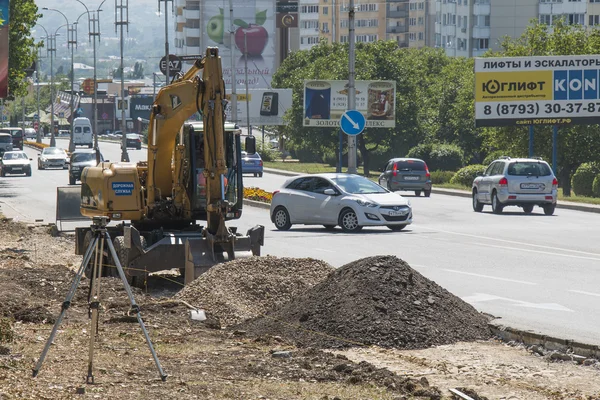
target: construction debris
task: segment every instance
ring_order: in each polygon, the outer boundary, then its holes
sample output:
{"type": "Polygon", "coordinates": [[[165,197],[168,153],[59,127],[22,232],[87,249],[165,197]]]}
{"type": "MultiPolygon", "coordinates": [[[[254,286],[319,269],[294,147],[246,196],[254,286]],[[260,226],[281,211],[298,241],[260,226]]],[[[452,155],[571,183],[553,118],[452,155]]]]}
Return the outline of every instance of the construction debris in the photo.
{"type": "Polygon", "coordinates": [[[278,335],[288,338],[298,345],[322,348],[335,348],[365,345],[411,349],[426,348],[432,346],[491,338],[491,333],[487,325],[488,319],[468,304],[411,268],[407,263],[393,256],[380,256],[361,259],[343,266],[328,276],[326,280],[294,298],[290,302],[262,317],[243,323],[239,328],[247,331],[251,335],[278,335]]]}

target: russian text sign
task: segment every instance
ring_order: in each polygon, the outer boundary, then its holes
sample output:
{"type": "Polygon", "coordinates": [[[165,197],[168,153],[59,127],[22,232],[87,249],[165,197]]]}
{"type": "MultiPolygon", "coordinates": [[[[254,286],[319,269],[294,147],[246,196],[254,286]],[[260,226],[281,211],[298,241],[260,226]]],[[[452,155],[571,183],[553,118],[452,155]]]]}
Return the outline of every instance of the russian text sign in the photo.
{"type": "Polygon", "coordinates": [[[565,124],[593,124],[600,123],[600,55],[581,55],[573,56],[494,58],[475,58],[475,122],[477,127],[489,126],[565,124]]]}

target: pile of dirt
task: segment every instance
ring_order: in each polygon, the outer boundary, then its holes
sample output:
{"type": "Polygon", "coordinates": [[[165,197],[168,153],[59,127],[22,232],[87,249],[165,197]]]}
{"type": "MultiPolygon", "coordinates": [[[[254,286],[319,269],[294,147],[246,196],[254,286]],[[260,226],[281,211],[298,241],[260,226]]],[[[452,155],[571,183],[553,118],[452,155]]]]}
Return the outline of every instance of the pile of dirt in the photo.
{"type": "Polygon", "coordinates": [[[337,348],[361,345],[373,345],[409,349],[426,348],[432,346],[489,338],[493,335],[487,325],[488,319],[468,304],[414,270],[405,262],[393,256],[380,256],[361,259],[343,266],[328,276],[326,280],[266,315],[246,322],[237,327],[253,336],[276,335],[285,337],[299,345],[323,348],[337,348]]]}
{"type": "Polygon", "coordinates": [[[322,261],[309,258],[282,258],[270,256],[240,259],[214,266],[184,288],[175,298],[186,301],[194,306],[204,309],[209,318],[216,321],[217,326],[224,327],[237,324],[245,320],[262,315],[271,309],[285,303],[314,285],[322,281],[336,269],[322,261]]]}

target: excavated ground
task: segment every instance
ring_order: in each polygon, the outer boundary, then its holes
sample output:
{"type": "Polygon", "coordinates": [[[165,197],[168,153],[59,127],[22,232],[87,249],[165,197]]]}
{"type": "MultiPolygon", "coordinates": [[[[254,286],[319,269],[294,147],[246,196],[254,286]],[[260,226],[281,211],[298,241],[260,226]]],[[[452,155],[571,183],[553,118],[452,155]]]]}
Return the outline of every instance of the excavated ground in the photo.
{"type": "Polygon", "coordinates": [[[133,290],[164,371],[170,376],[162,383],[136,319],[129,314],[129,300],[119,279],[101,279],[101,319],[98,327],[90,327],[88,300],[89,281],[83,278],[37,378],[30,377],[82,258],[74,255],[72,237],[50,237],[48,227],[28,226],[0,219],[0,399],[69,399],[75,398],[146,399],[428,399],[451,398],[448,388],[459,388],[475,399],[600,399],[600,368],[596,360],[586,360],[585,366],[553,361],[552,352],[533,352],[523,347],[506,345],[494,340],[479,340],[429,347],[436,344],[489,337],[483,315],[414,271],[401,260],[387,257],[360,260],[334,272],[330,266],[317,260],[264,257],[217,266],[177,295],[181,288],[177,273],[165,273],[149,278],[147,290],[133,290]],[[94,384],[85,384],[90,333],[98,329],[94,357],[94,384]],[[193,321],[186,303],[206,309],[210,318],[204,322],[193,321]],[[220,328],[252,317],[247,329],[220,328]],[[304,333],[296,334],[280,327],[281,322],[296,324],[304,333]],[[266,327],[275,318],[280,319],[270,332],[266,327]],[[462,332],[457,329],[458,323],[470,326],[462,332]],[[333,347],[333,351],[318,348],[333,347]]]}

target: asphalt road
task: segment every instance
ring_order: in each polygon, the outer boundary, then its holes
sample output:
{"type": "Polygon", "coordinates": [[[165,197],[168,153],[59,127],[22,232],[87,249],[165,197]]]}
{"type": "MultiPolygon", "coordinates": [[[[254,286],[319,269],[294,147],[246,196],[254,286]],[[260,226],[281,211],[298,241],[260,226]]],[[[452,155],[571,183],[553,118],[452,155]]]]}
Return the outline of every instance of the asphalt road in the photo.
{"type": "MultiPolygon", "coordinates": [[[[329,233],[320,227],[295,226],[288,232],[277,231],[269,219],[269,210],[245,206],[242,218],[231,225],[243,231],[258,223],[267,227],[263,254],[282,256],[319,258],[337,266],[371,255],[395,255],[405,260],[415,269],[480,310],[498,317],[508,326],[600,346],[600,287],[600,249],[598,251],[600,214],[558,209],[554,216],[547,216],[537,207],[532,215],[525,215],[516,207],[507,207],[502,215],[493,215],[487,206],[482,213],[473,213],[469,198],[432,194],[431,198],[415,197],[406,192],[414,207],[414,223],[403,232],[393,232],[385,228],[364,229],[360,234],[345,234],[338,230],[329,233]]],[[[0,179],[0,211],[10,217],[26,220],[43,218],[45,222],[53,222],[56,186],[68,184],[67,171],[38,171],[34,169],[32,177],[9,177],[0,179]]],[[[288,177],[265,173],[262,178],[245,177],[245,185],[271,190],[278,188],[288,177]]],[[[118,144],[101,143],[104,158],[115,160],[121,158],[118,144]]],[[[145,158],[145,151],[130,150],[131,161],[145,158]]],[[[35,161],[35,151],[27,150],[35,161]]]]}

